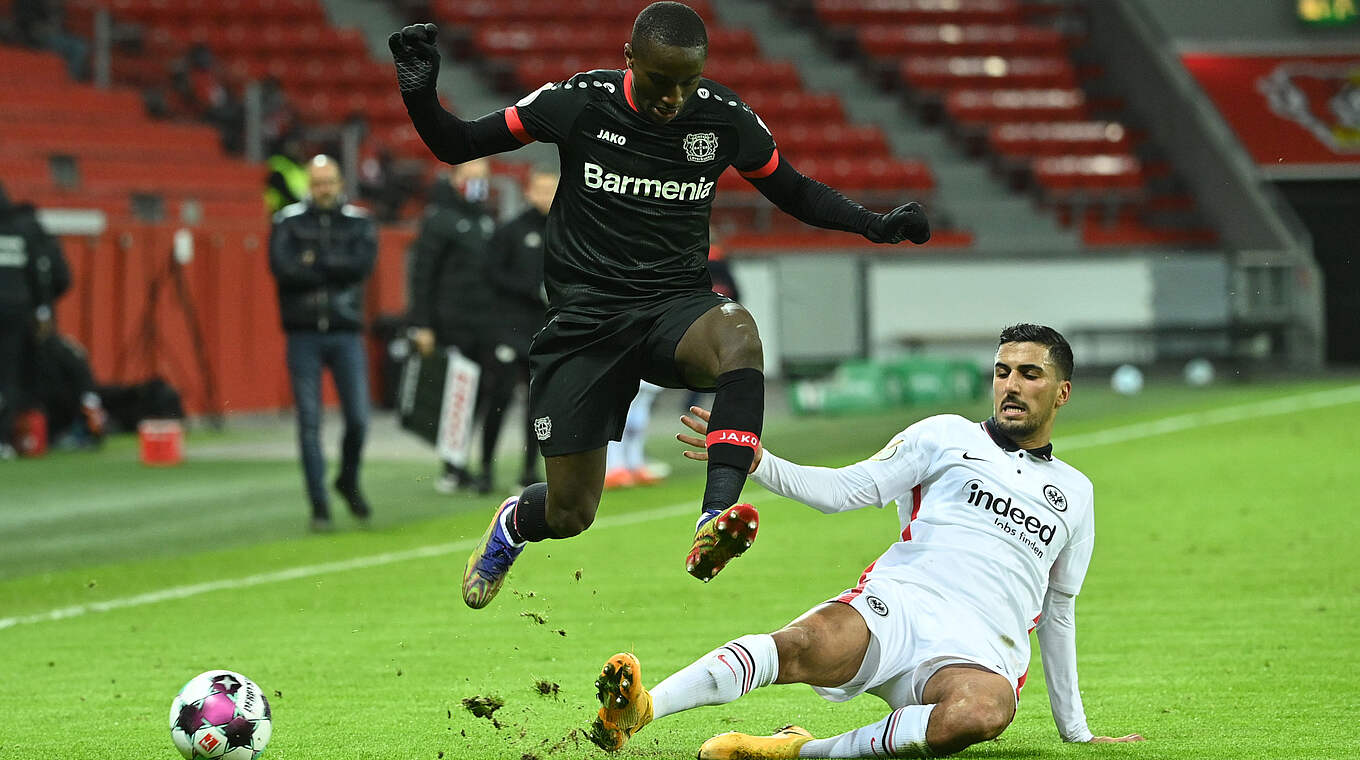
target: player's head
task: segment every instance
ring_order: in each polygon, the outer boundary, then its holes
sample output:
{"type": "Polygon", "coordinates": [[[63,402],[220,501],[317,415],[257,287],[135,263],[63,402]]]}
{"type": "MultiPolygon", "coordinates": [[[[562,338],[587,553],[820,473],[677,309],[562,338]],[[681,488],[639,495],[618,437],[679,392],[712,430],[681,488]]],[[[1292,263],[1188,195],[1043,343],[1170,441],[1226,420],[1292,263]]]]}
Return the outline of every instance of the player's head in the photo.
{"type": "Polygon", "coordinates": [[[995,360],[993,383],[994,416],[998,427],[1012,439],[1025,448],[1035,448],[1048,444],[1057,410],[1070,399],[1073,357],[1070,345],[1059,332],[1050,327],[1031,324],[1018,324],[1007,327],[1000,333],[995,360]]]}
{"type": "Polygon", "coordinates": [[[318,208],[327,209],[335,207],[339,201],[343,188],[342,177],[339,164],[333,157],[323,154],[319,154],[308,160],[307,169],[310,196],[312,205],[318,208]]]}
{"type": "Polygon", "coordinates": [[[549,213],[559,182],[559,174],[555,171],[544,169],[536,169],[530,173],[525,185],[525,199],[532,206],[545,215],[549,213]]]}
{"type": "Polygon", "coordinates": [[[456,165],[453,170],[448,176],[449,181],[465,199],[475,201],[484,201],[489,195],[490,187],[491,165],[490,160],[484,157],[479,157],[456,165]]]}
{"type": "Polygon", "coordinates": [[[663,124],[673,119],[698,86],[707,57],[708,39],[704,22],[694,10],[679,2],[656,2],[643,9],[637,17],[629,41],[624,48],[626,66],[633,73],[633,93],[638,111],[654,123],[663,124]]]}

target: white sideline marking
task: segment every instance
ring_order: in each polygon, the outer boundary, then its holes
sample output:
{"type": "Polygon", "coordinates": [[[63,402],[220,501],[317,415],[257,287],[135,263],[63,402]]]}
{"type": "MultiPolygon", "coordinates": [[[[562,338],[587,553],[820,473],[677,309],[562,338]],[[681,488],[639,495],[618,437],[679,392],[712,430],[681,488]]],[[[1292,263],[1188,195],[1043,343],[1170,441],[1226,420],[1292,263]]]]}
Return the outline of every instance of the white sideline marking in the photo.
{"type": "MultiPolygon", "coordinates": [[[[381,566],[409,560],[437,557],[474,548],[481,537],[326,563],[302,566],[237,578],[173,587],[132,596],[53,609],[46,612],[14,617],[0,618],[0,630],[24,624],[60,620],[92,613],[146,605],[162,601],[182,599],[219,590],[237,589],[346,571],[381,566]]],[[[694,504],[688,502],[621,516],[603,518],[593,525],[595,529],[612,528],[682,515],[694,511],[694,504]]]]}
{"type": "MultiPolygon", "coordinates": [[[[477,544],[475,539],[457,541],[327,563],[303,566],[231,579],[174,587],[123,598],[59,608],[30,615],[0,618],[0,630],[23,624],[60,620],[84,615],[186,598],[220,590],[235,589],[391,564],[408,560],[430,558],[469,550],[477,544]]],[[[1059,439],[1054,448],[1064,451],[1118,443],[1201,427],[1360,402],[1360,384],[1190,413],[1059,439]]],[[[694,504],[685,502],[632,514],[600,519],[593,527],[598,530],[669,518],[692,512],[694,504]]]]}
{"type": "Polygon", "coordinates": [[[1055,441],[1055,450],[1064,451],[1127,441],[1218,424],[1238,422],[1259,417],[1285,414],[1346,404],[1360,401],[1360,385],[1312,392],[1173,416],[1142,423],[1137,423],[1101,431],[1060,438],[1055,441]]]}

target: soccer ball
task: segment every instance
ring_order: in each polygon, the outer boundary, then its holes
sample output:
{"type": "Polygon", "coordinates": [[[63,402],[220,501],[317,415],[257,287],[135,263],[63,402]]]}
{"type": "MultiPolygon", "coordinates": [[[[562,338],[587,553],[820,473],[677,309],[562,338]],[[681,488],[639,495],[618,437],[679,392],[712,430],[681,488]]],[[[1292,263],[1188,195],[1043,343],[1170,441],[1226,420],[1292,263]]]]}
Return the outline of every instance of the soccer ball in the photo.
{"type": "Polygon", "coordinates": [[[170,708],[169,719],[172,740],[182,756],[188,760],[199,758],[220,758],[226,760],[251,760],[260,756],[270,738],[272,730],[270,707],[260,687],[245,676],[226,670],[214,670],[200,674],[189,681],[175,697],[170,708]]]}

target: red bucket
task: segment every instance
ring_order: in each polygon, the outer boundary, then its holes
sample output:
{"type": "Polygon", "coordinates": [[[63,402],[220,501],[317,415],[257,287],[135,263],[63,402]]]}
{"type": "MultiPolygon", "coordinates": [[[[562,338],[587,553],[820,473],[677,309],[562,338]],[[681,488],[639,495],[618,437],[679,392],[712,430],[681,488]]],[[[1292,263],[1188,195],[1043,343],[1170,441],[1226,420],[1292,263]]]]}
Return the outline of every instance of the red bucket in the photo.
{"type": "Polygon", "coordinates": [[[171,466],[179,464],[183,458],[183,428],[178,420],[147,419],[140,422],[138,427],[141,463],[151,466],[171,466]]]}
{"type": "Polygon", "coordinates": [[[41,457],[47,452],[48,442],[46,416],[42,411],[37,409],[29,409],[20,413],[17,417],[15,427],[15,447],[19,455],[23,457],[41,457]]]}

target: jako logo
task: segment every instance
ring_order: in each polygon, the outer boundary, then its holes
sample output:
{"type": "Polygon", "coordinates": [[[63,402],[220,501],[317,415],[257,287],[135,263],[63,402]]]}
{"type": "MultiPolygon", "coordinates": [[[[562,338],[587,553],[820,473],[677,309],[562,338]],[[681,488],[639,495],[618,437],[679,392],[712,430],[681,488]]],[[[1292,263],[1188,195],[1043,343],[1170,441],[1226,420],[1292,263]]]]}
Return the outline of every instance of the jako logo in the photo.
{"type": "Polygon", "coordinates": [[[698,182],[679,182],[672,180],[663,181],[657,179],[636,177],[609,172],[599,165],[589,162],[584,162],[584,178],[586,188],[624,195],[630,194],[641,196],[662,198],[670,200],[701,200],[709,198],[712,194],[715,184],[701,177],[698,182]]]}
{"type": "Polygon", "coordinates": [[[718,443],[722,443],[748,447],[754,449],[759,445],[759,438],[755,434],[733,430],[721,430],[708,433],[705,440],[706,445],[712,445],[718,443]]]}
{"type": "Polygon", "coordinates": [[[607,130],[601,129],[596,136],[596,138],[621,146],[626,144],[626,137],[607,130]]]}
{"type": "Polygon", "coordinates": [[[1001,497],[983,489],[983,482],[978,479],[971,479],[964,485],[964,490],[967,495],[966,500],[968,504],[980,507],[1012,522],[1029,533],[1035,534],[1046,545],[1050,545],[1055,535],[1056,526],[1043,523],[1040,519],[1033,515],[1026,515],[1020,507],[1012,506],[1011,496],[1001,497]]]}

